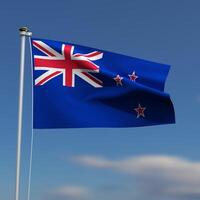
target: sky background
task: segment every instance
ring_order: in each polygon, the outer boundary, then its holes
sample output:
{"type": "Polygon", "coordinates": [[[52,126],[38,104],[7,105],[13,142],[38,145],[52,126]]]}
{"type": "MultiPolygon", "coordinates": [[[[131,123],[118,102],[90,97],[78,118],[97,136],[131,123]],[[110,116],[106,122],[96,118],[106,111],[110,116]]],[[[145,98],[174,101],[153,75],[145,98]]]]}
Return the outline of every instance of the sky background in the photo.
{"type": "MultiPolygon", "coordinates": [[[[61,0],[57,1],[38,0],[30,1],[15,1],[7,0],[1,1],[0,14],[1,33],[0,42],[0,49],[1,55],[0,64],[1,68],[0,93],[0,199],[7,200],[14,199],[17,126],[18,96],[19,68],[20,42],[18,29],[25,25],[29,27],[35,37],[64,41],[106,50],[162,63],[170,64],[171,68],[166,85],[165,91],[170,93],[176,112],[176,124],[139,128],[111,129],[73,129],[51,130],[34,130],[33,165],[31,200],[118,200],[122,199],[130,200],[134,199],[141,200],[196,200],[200,198],[200,158],[199,154],[200,134],[199,119],[200,105],[200,62],[199,58],[200,46],[200,0],[156,0],[152,1],[144,0],[125,0],[121,1],[107,0],[96,1],[92,0],[78,1],[61,0]]],[[[27,200],[28,167],[30,148],[31,126],[31,71],[29,46],[27,40],[26,59],[23,131],[21,182],[21,200],[27,200]]]]}

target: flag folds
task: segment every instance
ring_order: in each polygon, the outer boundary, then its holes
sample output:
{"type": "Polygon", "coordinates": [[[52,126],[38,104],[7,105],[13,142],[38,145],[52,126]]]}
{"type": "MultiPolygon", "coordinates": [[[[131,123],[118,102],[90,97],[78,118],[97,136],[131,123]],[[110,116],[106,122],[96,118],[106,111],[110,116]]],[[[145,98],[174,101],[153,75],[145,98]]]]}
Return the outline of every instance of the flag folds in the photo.
{"type": "Polygon", "coordinates": [[[175,117],[173,105],[168,94],[164,92],[164,87],[170,66],[114,53],[73,44],[43,39],[38,39],[32,38],[33,70],[33,128],[41,129],[48,128],[69,128],[104,127],[132,127],[145,126],[175,123],[175,117]]]}

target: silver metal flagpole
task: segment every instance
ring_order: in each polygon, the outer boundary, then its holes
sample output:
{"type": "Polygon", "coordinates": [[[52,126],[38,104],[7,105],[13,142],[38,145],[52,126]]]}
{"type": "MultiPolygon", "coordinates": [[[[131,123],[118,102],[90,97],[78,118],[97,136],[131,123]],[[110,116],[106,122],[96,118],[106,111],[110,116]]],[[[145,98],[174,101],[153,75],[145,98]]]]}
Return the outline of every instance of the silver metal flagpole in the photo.
{"type": "Polygon", "coordinates": [[[20,182],[20,169],[21,151],[21,147],[22,129],[22,121],[23,103],[23,93],[24,77],[24,73],[25,55],[25,44],[26,36],[30,36],[33,35],[29,31],[27,27],[23,27],[19,29],[20,33],[21,40],[21,44],[20,63],[20,69],[19,88],[19,93],[18,112],[18,125],[17,142],[17,146],[16,171],[16,181],[15,196],[15,200],[19,200],[19,194],[20,186],[19,188],[20,182]]]}

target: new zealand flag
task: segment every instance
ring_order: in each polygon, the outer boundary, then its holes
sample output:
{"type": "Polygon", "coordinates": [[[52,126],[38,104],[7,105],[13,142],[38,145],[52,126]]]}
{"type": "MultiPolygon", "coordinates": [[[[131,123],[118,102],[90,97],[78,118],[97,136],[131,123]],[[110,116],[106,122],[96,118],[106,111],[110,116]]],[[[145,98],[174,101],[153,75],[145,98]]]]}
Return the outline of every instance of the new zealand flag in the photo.
{"type": "Polygon", "coordinates": [[[69,128],[104,127],[133,127],[154,125],[174,123],[175,119],[174,109],[171,101],[169,95],[164,92],[164,87],[170,66],[127,56],[87,47],[68,43],[42,39],[32,39],[33,69],[33,92],[33,114],[34,128],[40,129],[49,128],[69,128]]]}

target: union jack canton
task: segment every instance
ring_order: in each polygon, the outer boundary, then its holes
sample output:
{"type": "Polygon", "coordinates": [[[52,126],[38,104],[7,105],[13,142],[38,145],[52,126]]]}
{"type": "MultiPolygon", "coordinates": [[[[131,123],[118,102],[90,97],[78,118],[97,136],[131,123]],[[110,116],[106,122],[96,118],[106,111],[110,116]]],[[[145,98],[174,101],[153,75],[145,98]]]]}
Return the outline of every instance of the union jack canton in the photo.
{"type": "Polygon", "coordinates": [[[99,73],[99,66],[92,62],[101,59],[104,54],[98,51],[93,51],[90,53],[84,54],[78,53],[74,53],[74,45],[62,44],[62,49],[61,53],[57,51],[50,46],[44,42],[40,40],[33,40],[32,42],[33,46],[46,55],[34,55],[34,60],[35,70],[45,70],[46,72],[44,73],[35,80],[35,85],[39,86],[45,84],[49,81],[57,76],[62,74],[63,78],[63,86],[71,87],[75,87],[75,74],[87,82],[91,85],[95,87],[102,87],[102,81],[98,79],[94,76],[89,73],[99,73]]]}

